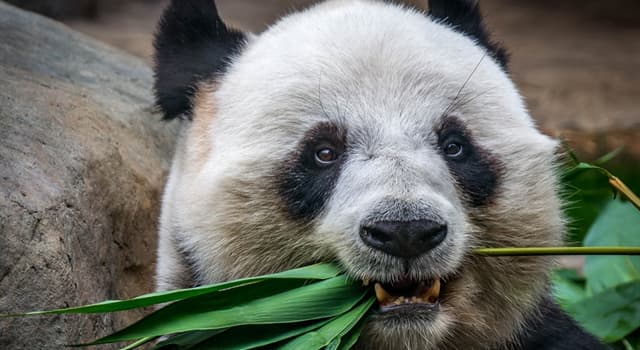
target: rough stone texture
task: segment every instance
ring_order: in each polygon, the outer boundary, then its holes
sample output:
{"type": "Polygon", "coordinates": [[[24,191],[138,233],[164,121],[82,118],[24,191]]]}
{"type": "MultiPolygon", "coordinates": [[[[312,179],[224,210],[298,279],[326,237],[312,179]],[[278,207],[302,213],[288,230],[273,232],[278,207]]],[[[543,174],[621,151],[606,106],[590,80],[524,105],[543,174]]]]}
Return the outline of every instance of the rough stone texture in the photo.
{"type": "MultiPolygon", "coordinates": [[[[151,92],[152,76],[150,69],[142,61],[117,51],[42,17],[25,12],[0,2],[0,313],[69,306],[104,300],[125,298],[151,291],[156,241],[156,227],[161,189],[167,171],[178,125],[163,123],[153,109],[151,92]]],[[[140,311],[115,315],[54,316],[10,319],[0,319],[0,349],[57,349],[66,344],[92,340],[140,317],[140,311]]]]}
{"type": "MultiPolygon", "coordinates": [[[[37,12],[50,17],[57,18],[72,18],[77,17],[94,18],[106,10],[113,9],[128,1],[126,0],[7,0],[7,2],[15,5],[27,10],[37,12]]],[[[145,0],[148,1],[156,1],[154,0],[145,0]]]]}

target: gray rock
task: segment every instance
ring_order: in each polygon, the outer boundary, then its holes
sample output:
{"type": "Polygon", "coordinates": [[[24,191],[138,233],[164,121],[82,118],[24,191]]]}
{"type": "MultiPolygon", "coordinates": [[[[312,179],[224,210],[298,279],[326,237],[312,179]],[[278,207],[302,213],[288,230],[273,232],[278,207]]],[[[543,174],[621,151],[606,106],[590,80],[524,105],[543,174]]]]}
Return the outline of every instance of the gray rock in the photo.
{"type": "Polygon", "coordinates": [[[7,2],[15,5],[27,10],[37,12],[47,16],[60,19],[61,18],[82,17],[89,18],[93,18],[97,17],[106,10],[112,9],[128,0],[7,0],[7,2]]]}
{"type": "MultiPolygon", "coordinates": [[[[152,291],[152,279],[156,242],[156,227],[162,185],[167,172],[178,125],[160,122],[160,115],[154,112],[151,90],[152,72],[141,61],[90,39],[48,19],[20,10],[0,2],[0,313],[5,313],[72,306],[109,299],[121,299],[152,291]]],[[[0,319],[0,349],[55,349],[67,344],[89,341],[141,317],[141,310],[119,314],[38,317],[0,319]]]]}

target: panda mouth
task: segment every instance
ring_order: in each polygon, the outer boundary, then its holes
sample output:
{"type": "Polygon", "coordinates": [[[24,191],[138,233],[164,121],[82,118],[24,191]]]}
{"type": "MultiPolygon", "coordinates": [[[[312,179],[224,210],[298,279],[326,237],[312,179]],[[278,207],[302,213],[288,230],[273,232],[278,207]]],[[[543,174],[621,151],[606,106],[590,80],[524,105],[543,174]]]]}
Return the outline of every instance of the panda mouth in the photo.
{"type": "Polygon", "coordinates": [[[407,279],[386,283],[375,282],[374,287],[375,293],[381,312],[385,312],[406,307],[426,307],[431,309],[435,309],[439,306],[441,292],[444,287],[444,282],[439,276],[426,281],[414,281],[407,279]]]}

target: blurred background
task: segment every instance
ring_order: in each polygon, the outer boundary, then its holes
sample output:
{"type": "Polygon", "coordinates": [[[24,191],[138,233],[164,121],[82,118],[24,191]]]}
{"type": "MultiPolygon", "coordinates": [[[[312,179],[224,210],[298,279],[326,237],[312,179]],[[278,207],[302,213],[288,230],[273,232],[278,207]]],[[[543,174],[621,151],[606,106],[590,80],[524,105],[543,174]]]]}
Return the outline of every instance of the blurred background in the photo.
{"type": "MultiPolygon", "coordinates": [[[[583,157],[591,159],[623,145],[625,149],[619,159],[640,159],[640,135],[640,2],[635,0],[573,0],[553,1],[480,0],[480,4],[495,39],[505,44],[511,55],[510,69],[512,76],[520,88],[534,116],[546,132],[569,140],[583,157]]],[[[72,28],[136,55],[151,64],[152,38],[155,27],[167,0],[9,0],[16,5],[61,20],[72,28]]],[[[314,3],[310,0],[217,0],[220,11],[229,24],[240,29],[261,32],[281,16],[314,3]]],[[[404,2],[426,9],[426,0],[409,0],[404,2]]]]}

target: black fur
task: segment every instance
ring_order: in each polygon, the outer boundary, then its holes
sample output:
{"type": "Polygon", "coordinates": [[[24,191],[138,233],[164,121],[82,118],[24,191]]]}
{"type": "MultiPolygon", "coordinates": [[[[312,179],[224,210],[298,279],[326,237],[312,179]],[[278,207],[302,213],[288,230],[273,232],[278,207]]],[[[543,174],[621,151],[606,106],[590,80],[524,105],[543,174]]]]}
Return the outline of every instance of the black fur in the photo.
{"type": "Polygon", "coordinates": [[[241,49],[245,41],[245,35],[237,31],[228,28],[219,17],[217,9],[213,0],[172,0],[162,17],[154,40],[155,54],[155,83],[156,101],[164,114],[165,120],[183,116],[190,119],[192,109],[191,100],[199,82],[212,79],[224,72],[229,63],[230,57],[238,53],[241,49]]]}
{"type": "Polygon", "coordinates": [[[538,314],[541,316],[528,324],[526,328],[518,337],[514,346],[510,346],[504,349],[531,350],[606,350],[608,348],[602,344],[594,337],[585,331],[553,302],[549,299],[543,299],[538,306],[538,314]]]}
{"type": "Polygon", "coordinates": [[[480,148],[474,144],[472,136],[464,126],[462,122],[455,118],[448,117],[444,121],[438,131],[438,147],[443,154],[451,173],[464,194],[464,198],[474,207],[478,207],[487,204],[491,199],[497,188],[502,167],[491,155],[488,151],[480,148]],[[454,142],[462,146],[462,153],[459,157],[453,158],[447,157],[444,153],[443,149],[448,142],[454,142]]]}
{"type": "Polygon", "coordinates": [[[330,123],[319,123],[306,134],[298,148],[285,162],[282,169],[278,169],[278,189],[286,204],[289,213],[293,218],[310,220],[318,214],[333,191],[334,186],[340,174],[341,167],[346,158],[345,149],[346,140],[345,131],[330,123]],[[324,145],[329,145],[338,152],[339,157],[335,163],[327,167],[319,167],[315,161],[315,152],[324,145]]]}
{"type": "Polygon", "coordinates": [[[484,26],[482,16],[477,2],[473,0],[429,0],[429,15],[452,27],[456,30],[465,34],[474,39],[487,50],[492,57],[506,70],[508,60],[508,56],[505,49],[491,40],[489,34],[484,26]]]}

